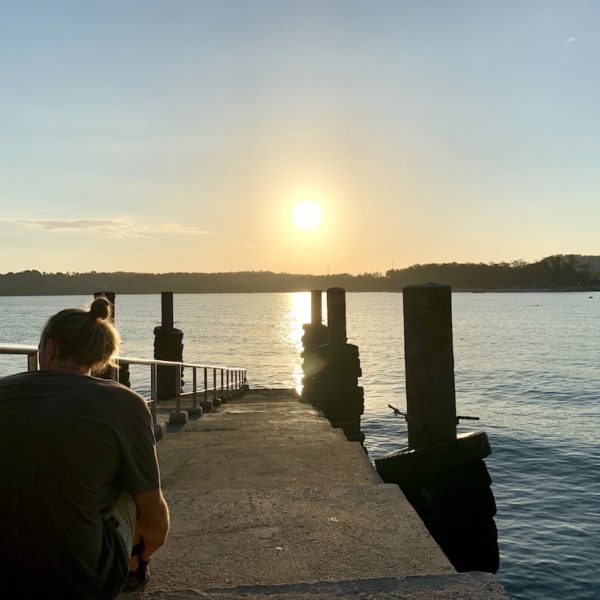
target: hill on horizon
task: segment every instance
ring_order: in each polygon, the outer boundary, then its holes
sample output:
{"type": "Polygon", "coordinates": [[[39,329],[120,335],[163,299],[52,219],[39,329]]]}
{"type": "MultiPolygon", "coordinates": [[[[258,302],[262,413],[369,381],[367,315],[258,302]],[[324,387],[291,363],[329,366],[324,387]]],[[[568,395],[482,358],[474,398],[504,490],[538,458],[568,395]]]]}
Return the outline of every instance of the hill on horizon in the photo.
{"type": "Polygon", "coordinates": [[[178,293],[296,292],[333,287],[342,287],[349,291],[401,291],[403,287],[434,281],[452,286],[454,291],[535,290],[573,290],[594,288],[600,286],[600,255],[554,255],[532,263],[519,260],[508,263],[438,263],[413,265],[406,268],[389,270],[385,273],[366,273],[355,275],[344,273],[325,275],[275,273],[268,271],[248,271],[211,273],[175,272],[158,274],[129,272],[48,273],[32,270],[15,273],[0,274],[0,295],[84,295],[101,289],[121,294],[157,293],[168,290],[178,293]]]}

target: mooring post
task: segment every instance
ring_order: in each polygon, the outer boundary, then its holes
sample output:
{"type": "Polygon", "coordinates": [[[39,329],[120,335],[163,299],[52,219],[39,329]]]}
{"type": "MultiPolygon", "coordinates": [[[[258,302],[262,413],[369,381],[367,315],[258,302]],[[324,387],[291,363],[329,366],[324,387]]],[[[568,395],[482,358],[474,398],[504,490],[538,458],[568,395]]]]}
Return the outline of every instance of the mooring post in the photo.
{"type": "Polygon", "coordinates": [[[404,331],[408,440],[410,449],[418,449],[436,444],[452,442],[456,439],[456,409],[452,325],[451,289],[448,285],[428,284],[404,288],[403,296],[404,308],[404,331]]]}
{"type": "Polygon", "coordinates": [[[317,346],[314,350],[314,363],[317,367],[311,379],[311,389],[314,399],[313,403],[318,407],[335,427],[342,428],[349,441],[364,441],[360,418],[364,410],[364,392],[362,387],[358,386],[358,378],[362,375],[360,364],[358,347],[347,343],[345,290],[341,288],[329,288],[327,292],[327,310],[328,314],[327,343],[317,346]]]}
{"type": "Polygon", "coordinates": [[[304,402],[316,403],[316,394],[314,386],[315,381],[315,377],[321,369],[323,365],[322,361],[318,358],[315,351],[317,347],[327,343],[327,328],[322,322],[322,290],[311,290],[311,319],[310,323],[303,324],[304,334],[302,338],[303,347],[303,351],[301,355],[303,362],[302,367],[304,375],[302,379],[302,398],[304,402]]]}
{"type": "MultiPolygon", "coordinates": [[[[174,327],[173,292],[161,292],[161,325],[154,328],[154,359],[178,362],[183,362],[183,332],[174,327]]],[[[182,369],[169,366],[159,366],[157,370],[157,389],[158,401],[164,401],[178,398],[178,393],[182,385],[181,377],[182,369]]],[[[170,422],[180,424],[187,421],[188,415],[186,411],[178,410],[170,415],[170,422]]]]}
{"type": "Polygon", "coordinates": [[[347,341],[346,332],[346,313],[345,290],[342,288],[329,288],[327,292],[328,331],[328,341],[329,345],[340,346],[345,345],[347,341]]]}
{"type": "Polygon", "coordinates": [[[95,299],[99,297],[105,297],[110,302],[111,306],[111,321],[114,321],[115,315],[115,299],[116,295],[115,292],[107,291],[97,291],[93,293],[93,298],[95,299]]]}
{"type": "Polygon", "coordinates": [[[452,334],[451,289],[446,285],[427,284],[403,289],[407,412],[409,448],[375,459],[376,469],[384,482],[398,484],[448,558],[458,571],[476,571],[497,572],[499,563],[496,527],[493,518],[497,510],[490,486],[491,480],[483,459],[492,452],[485,432],[455,434],[457,425],[452,334]]]}
{"type": "Polygon", "coordinates": [[[322,290],[311,290],[311,325],[315,326],[322,324],[322,290]]]}
{"type": "MultiPolygon", "coordinates": [[[[117,370],[116,374],[110,366],[98,376],[105,379],[115,379],[125,386],[130,387],[130,373],[128,364],[119,364],[118,372],[117,370]]],[[[115,316],[115,300],[116,296],[115,292],[107,291],[97,291],[93,293],[93,298],[104,297],[110,302],[111,310],[111,315],[110,319],[114,324],[115,316]]]]}
{"type": "Polygon", "coordinates": [[[174,327],[173,292],[161,292],[161,323],[162,327],[166,330],[172,330],[174,327]]]}

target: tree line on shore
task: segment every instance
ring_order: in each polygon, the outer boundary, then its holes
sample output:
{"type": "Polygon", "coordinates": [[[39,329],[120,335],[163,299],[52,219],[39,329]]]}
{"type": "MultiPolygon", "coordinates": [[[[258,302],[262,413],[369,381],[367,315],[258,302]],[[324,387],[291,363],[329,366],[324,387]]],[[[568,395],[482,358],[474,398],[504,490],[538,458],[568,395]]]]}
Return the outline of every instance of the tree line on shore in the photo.
{"type": "Polygon", "coordinates": [[[389,270],[385,274],[379,273],[317,275],[280,273],[261,271],[210,273],[175,272],[158,274],[125,272],[49,273],[32,270],[0,274],[0,295],[85,295],[95,291],[108,290],[123,294],[157,293],[168,290],[177,293],[215,293],[294,292],[338,286],[350,291],[399,291],[405,286],[433,282],[451,285],[454,291],[559,290],[583,290],[600,289],[600,256],[554,255],[535,262],[515,261],[508,263],[451,263],[417,264],[406,268],[389,270]]]}

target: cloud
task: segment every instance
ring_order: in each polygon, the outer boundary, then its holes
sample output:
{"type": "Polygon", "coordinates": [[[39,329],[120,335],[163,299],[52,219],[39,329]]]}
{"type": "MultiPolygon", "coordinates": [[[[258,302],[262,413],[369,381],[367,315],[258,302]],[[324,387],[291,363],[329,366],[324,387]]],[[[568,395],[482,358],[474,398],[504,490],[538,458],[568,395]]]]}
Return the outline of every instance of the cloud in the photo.
{"type": "Polygon", "coordinates": [[[175,223],[161,223],[153,224],[132,222],[124,220],[98,219],[61,219],[57,220],[47,219],[0,219],[0,224],[19,225],[29,229],[39,229],[50,232],[71,233],[83,233],[100,237],[127,238],[149,237],[153,235],[205,235],[213,233],[197,227],[175,223]]]}
{"type": "Polygon", "coordinates": [[[575,42],[576,40],[576,38],[574,37],[569,37],[564,40],[564,44],[571,44],[575,42]]]}

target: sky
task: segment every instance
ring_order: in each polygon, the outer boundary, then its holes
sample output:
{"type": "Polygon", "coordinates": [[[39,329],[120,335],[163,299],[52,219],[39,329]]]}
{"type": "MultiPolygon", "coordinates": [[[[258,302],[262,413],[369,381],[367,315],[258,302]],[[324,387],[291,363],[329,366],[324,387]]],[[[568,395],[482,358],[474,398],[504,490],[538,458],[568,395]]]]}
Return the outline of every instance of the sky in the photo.
{"type": "Polygon", "coordinates": [[[599,254],[600,194],[600,3],[593,1],[299,0],[31,1],[3,3],[0,40],[0,271],[141,271],[145,272],[266,270],[298,273],[381,272],[418,263],[535,260],[555,253],[599,254]],[[322,212],[322,221],[309,230],[292,219],[296,206],[311,201],[322,212]]]}

